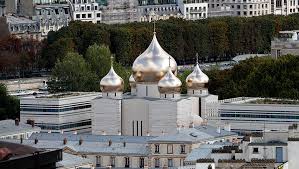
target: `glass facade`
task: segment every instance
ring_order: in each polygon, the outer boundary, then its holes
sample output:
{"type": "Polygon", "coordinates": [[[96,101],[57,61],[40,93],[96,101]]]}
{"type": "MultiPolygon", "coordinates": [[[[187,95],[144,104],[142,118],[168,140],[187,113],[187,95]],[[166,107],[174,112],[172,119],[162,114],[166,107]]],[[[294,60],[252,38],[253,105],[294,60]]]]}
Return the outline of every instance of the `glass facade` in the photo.
{"type": "Polygon", "coordinates": [[[88,120],[80,121],[72,123],[65,123],[59,124],[43,123],[36,123],[37,126],[41,127],[42,130],[58,130],[74,128],[85,126],[91,125],[91,119],[88,120]]]}
{"type": "Polygon", "coordinates": [[[65,108],[20,108],[21,111],[32,112],[64,112],[68,111],[79,110],[84,109],[91,108],[91,105],[80,105],[82,106],[77,106],[65,108]]]}

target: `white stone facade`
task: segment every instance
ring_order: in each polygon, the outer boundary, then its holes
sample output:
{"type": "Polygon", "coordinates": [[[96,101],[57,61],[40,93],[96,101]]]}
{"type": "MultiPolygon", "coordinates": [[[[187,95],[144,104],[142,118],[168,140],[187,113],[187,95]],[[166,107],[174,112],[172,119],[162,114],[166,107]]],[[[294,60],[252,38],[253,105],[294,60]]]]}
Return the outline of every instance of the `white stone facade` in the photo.
{"type": "Polygon", "coordinates": [[[185,19],[189,20],[193,20],[204,19],[208,17],[208,3],[204,2],[200,0],[180,0],[178,1],[178,5],[179,7],[181,12],[185,19]]]}
{"type": "Polygon", "coordinates": [[[271,14],[271,4],[270,0],[209,0],[209,10],[213,11],[217,11],[220,7],[230,7],[233,16],[239,16],[248,17],[266,15],[271,14]]]}
{"type": "Polygon", "coordinates": [[[98,3],[93,0],[72,0],[73,20],[77,20],[89,22],[96,23],[100,23],[102,19],[102,13],[100,10],[98,3]]]}

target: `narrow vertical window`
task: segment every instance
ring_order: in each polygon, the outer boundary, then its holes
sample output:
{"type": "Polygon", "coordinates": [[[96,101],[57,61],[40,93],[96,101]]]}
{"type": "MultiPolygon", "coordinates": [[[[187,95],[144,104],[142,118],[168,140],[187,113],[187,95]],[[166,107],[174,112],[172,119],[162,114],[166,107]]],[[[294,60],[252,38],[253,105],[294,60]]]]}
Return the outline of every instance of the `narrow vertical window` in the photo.
{"type": "Polygon", "coordinates": [[[141,122],[140,127],[141,132],[140,130],[140,136],[144,135],[143,134],[143,129],[142,131],[143,125],[142,121],[141,120],[140,124],[141,122]]]}
{"type": "Polygon", "coordinates": [[[148,86],[146,86],[146,96],[148,96],[148,86]]]}
{"type": "Polygon", "coordinates": [[[134,121],[132,121],[132,134],[134,137],[134,121]]]}
{"type": "Polygon", "coordinates": [[[138,131],[139,133],[138,126],[138,121],[136,121],[136,124],[137,136],[139,136],[139,134],[138,131]]]}

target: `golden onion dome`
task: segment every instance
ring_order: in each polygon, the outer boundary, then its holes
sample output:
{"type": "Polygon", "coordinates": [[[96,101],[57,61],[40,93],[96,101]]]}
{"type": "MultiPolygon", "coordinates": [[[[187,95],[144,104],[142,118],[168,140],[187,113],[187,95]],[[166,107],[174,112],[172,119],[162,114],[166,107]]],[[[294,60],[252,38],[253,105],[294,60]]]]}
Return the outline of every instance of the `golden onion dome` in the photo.
{"type": "Polygon", "coordinates": [[[111,68],[107,75],[101,79],[100,83],[100,87],[102,92],[122,92],[124,88],[124,82],[122,78],[116,74],[112,66],[111,68]]]}
{"type": "Polygon", "coordinates": [[[176,74],[177,68],[177,64],[173,57],[168,54],[168,53],[164,51],[158,42],[158,41],[155,34],[155,32],[152,40],[148,48],[139,56],[138,56],[134,62],[132,67],[133,73],[134,78],[137,83],[139,82],[142,83],[142,82],[155,83],[159,82],[159,80],[163,78],[166,73],[167,73],[169,65],[169,57],[170,59],[170,66],[173,73],[176,74]]]}
{"type": "Polygon", "coordinates": [[[132,88],[136,88],[136,82],[132,74],[129,78],[129,83],[131,87],[132,88]]]}
{"type": "Polygon", "coordinates": [[[162,79],[158,82],[158,86],[159,92],[163,94],[168,93],[180,93],[182,83],[181,82],[173,73],[169,67],[168,71],[162,79]]]}
{"type": "Polygon", "coordinates": [[[199,89],[206,88],[208,83],[209,79],[207,75],[203,73],[199,67],[198,62],[194,68],[193,72],[187,76],[186,80],[186,84],[188,89],[196,89],[194,90],[199,89]]]}

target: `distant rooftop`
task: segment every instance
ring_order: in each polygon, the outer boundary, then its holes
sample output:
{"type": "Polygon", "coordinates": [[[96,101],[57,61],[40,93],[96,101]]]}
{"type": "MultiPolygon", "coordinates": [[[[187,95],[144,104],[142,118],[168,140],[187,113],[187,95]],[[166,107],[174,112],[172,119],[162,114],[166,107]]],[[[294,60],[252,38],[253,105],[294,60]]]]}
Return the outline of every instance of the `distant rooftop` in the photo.
{"type": "Polygon", "coordinates": [[[14,120],[4,120],[0,121],[0,138],[5,136],[16,135],[14,134],[29,132],[34,131],[39,132],[41,129],[38,127],[32,127],[31,125],[22,123],[20,122],[18,126],[16,125],[14,120]]]}
{"type": "Polygon", "coordinates": [[[6,18],[7,18],[7,22],[11,24],[32,24],[37,23],[37,22],[30,19],[24,17],[20,17],[9,15],[7,15],[6,18]]]}
{"type": "Polygon", "coordinates": [[[100,93],[94,92],[66,92],[68,93],[63,93],[51,94],[39,95],[33,96],[23,97],[26,98],[41,98],[56,99],[71,97],[80,96],[92,94],[93,94],[97,95],[96,94],[100,95],[100,93]]]}
{"type": "Polygon", "coordinates": [[[271,98],[267,98],[251,97],[250,97],[238,97],[234,98],[227,99],[221,100],[218,101],[221,103],[228,103],[245,104],[284,104],[293,105],[297,105],[299,104],[299,100],[280,99],[271,98]]]}

